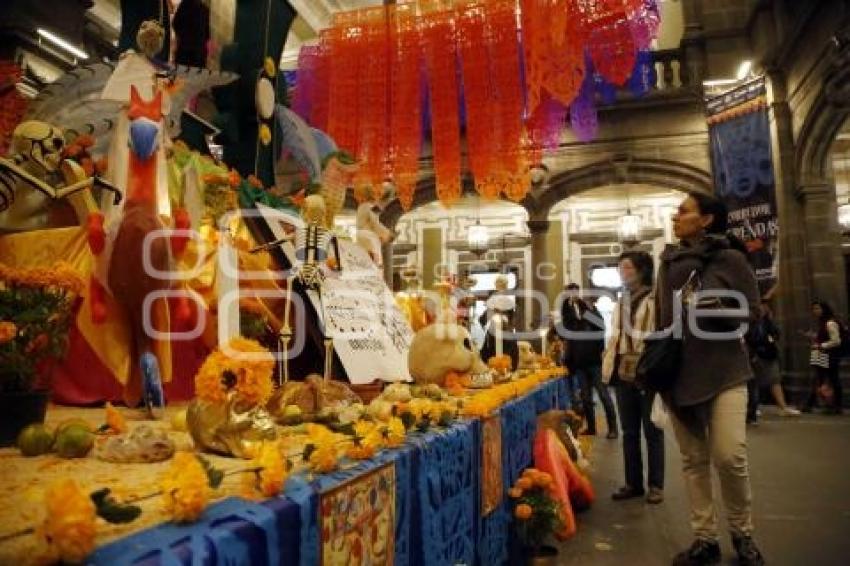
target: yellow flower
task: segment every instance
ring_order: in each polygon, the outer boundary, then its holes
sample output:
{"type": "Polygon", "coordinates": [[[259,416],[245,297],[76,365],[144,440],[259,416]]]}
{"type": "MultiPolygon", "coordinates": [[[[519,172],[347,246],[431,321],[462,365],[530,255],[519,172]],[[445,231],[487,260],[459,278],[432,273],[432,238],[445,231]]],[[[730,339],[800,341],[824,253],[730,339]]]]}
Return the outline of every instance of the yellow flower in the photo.
{"type": "Polygon", "coordinates": [[[274,60],[270,57],[266,57],[264,60],[264,70],[266,74],[270,77],[274,77],[276,74],[276,66],[274,60]]]}
{"type": "Polygon", "coordinates": [[[8,321],[0,321],[0,344],[6,343],[12,340],[16,337],[17,333],[17,327],[14,322],[8,321]]]}
{"type": "Polygon", "coordinates": [[[64,479],[50,486],[45,493],[46,517],[44,523],[38,528],[38,533],[48,546],[50,555],[58,561],[75,563],[83,562],[95,547],[96,523],[96,512],[94,504],[88,495],[84,493],[73,479],[64,479]]]}
{"type": "Polygon", "coordinates": [[[243,338],[235,338],[229,342],[225,348],[216,350],[207,357],[195,376],[195,387],[197,397],[207,402],[218,403],[225,401],[228,391],[235,390],[241,399],[251,405],[263,404],[271,397],[273,386],[272,378],[274,366],[274,359],[268,351],[256,341],[243,338]],[[228,383],[228,372],[232,381],[228,383]]]}
{"type": "Polygon", "coordinates": [[[265,124],[261,124],[258,131],[258,136],[260,141],[264,146],[268,145],[271,141],[272,136],[269,127],[265,124]]]}
{"type": "Polygon", "coordinates": [[[375,427],[374,423],[367,421],[363,420],[359,420],[354,424],[353,428],[355,435],[359,438],[363,438],[367,436],[375,427]]]}
{"type": "Polygon", "coordinates": [[[106,415],[106,424],[111,430],[119,434],[127,431],[127,425],[123,416],[111,403],[107,402],[105,407],[106,415]]]}
{"type": "Polygon", "coordinates": [[[258,493],[265,497],[273,497],[280,493],[287,476],[287,468],[285,460],[282,456],[279,442],[265,442],[260,448],[252,463],[252,468],[258,468],[258,471],[247,474],[253,488],[253,493],[258,493]]]}
{"type": "Polygon", "coordinates": [[[328,473],[336,469],[338,460],[335,447],[332,445],[317,445],[309,457],[309,466],[314,472],[321,473],[328,473]]]}
{"type": "Polygon", "coordinates": [[[404,442],[406,431],[403,423],[399,417],[392,417],[387,424],[385,435],[387,445],[391,447],[395,447],[400,445],[404,442]]]}
{"type": "Polygon", "coordinates": [[[174,456],[171,465],[165,472],[161,480],[161,486],[163,493],[163,505],[166,512],[174,522],[183,523],[195,521],[203,513],[211,494],[211,490],[206,472],[197,457],[192,452],[177,452],[174,456]]]}

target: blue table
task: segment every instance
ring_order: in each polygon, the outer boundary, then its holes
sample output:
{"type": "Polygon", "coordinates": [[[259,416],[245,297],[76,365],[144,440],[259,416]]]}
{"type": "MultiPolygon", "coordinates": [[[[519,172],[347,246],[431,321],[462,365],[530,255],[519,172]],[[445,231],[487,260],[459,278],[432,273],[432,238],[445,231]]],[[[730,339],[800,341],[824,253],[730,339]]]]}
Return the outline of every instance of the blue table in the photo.
{"type": "MultiPolygon", "coordinates": [[[[382,451],[373,458],[341,471],[317,477],[308,483],[303,475],[289,478],[283,496],[258,503],[230,497],[211,505],[198,522],[184,526],[162,524],[103,546],[92,555],[91,562],[110,566],[131,565],[290,565],[312,566],[319,563],[320,534],[318,528],[319,494],[355,477],[392,462],[396,472],[396,495],[395,564],[402,566],[441,566],[459,564],[497,565],[508,559],[511,515],[507,499],[487,517],[481,517],[480,482],[481,421],[475,419],[460,421],[444,430],[410,434],[402,448],[382,451]]],[[[545,382],[527,394],[501,406],[503,486],[506,490],[532,462],[532,443],[538,414],[557,407],[566,408],[569,404],[565,379],[559,378],[545,382]]]]}

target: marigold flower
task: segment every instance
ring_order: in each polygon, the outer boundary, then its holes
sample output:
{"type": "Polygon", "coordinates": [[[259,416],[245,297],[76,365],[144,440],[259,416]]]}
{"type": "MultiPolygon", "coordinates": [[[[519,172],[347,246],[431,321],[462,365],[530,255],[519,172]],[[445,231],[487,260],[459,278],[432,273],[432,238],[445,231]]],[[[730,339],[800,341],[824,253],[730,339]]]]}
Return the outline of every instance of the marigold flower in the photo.
{"type": "Polygon", "coordinates": [[[336,469],[338,462],[335,446],[331,445],[323,445],[321,446],[316,446],[309,458],[309,466],[314,472],[321,473],[328,473],[336,469]]]}
{"type": "Polygon", "coordinates": [[[163,505],[165,510],[175,522],[181,523],[192,522],[198,519],[203,512],[211,495],[211,490],[206,472],[198,459],[192,452],[177,452],[174,456],[171,465],[165,472],[161,480],[161,486],[163,493],[163,505]]]}
{"type": "Polygon", "coordinates": [[[50,486],[45,493],[46,517],[44,523],[36,530],[47,545],[49,554],[58,561],[74,563],[83,562],[95,547],[96,525],[96,510],[94,504],[88,495],[81,490],[74,480],[66,478],[50,486]]]}
{"type": "Polygon", "coordinates": [[[396,447],[400,445],[404,442],[406,431],[403,423],[399,417],[392,417],[387,424],[385,435],[387,445],[391,447],[396,447]]]}
{"type": "Polygon", "coordinates": [[[18,329],[14,322],[8,321],[0,321],[0,344],[6,343],[12,340],[16,337],[18,329]]]}
{"type": "Polygon", "coordinates": [[[216,350],[207,357],[195,376],[196,397],[211,403],[219,403],[224,402],[229,391],[233,390],[246,402],[252,405],[263,404],[271,397],[273,386],[272,378],[274,366],[274,359],[268,351],[256,341],[243,338],[237,338],[230,341],[225,348],[216,350]],[[228,372],[232,378],[230,383],[227,378],[228,372]],[[228,354],[236,352],[232,357],[228,354]]]}
{"type": "Polygon", "coordinates": [[[523,495],[523,490],[522,490],[518,488],[510,488],[508,491],[509,498],[510,497],[514,499],[517,499],[523,495]]]}
{"type": "Polygon", "coordinates": [[[260,468],[257,480],[258,488],[259,492],[266,497],[273,497],[280,493],[287,476],[287,468],[286,463],[281,454],[280,447],[277,442],[268,442],[263,444],[254,462],[255,467],[260,468]]]}
{"type": "Polygon", "coordinates": [[[128,427],[127,426],[126,421],[121,413],[109,402],[107,402],[105,407],[106,417],[106,425],[113,431],[120,434],[126,432],[128,427]]]}
{"type": "Polygon", "coordinates": [[[235,169],[231,169],[228,174],[228,182],[231,187],[234,188],[238,187],[241,183],[241,177],[235,169]]]}
{"type": "Polygon", "coordinates": [[[526,520],[530,518],[533,514],[533,510],[531,506],[527,504],[518,504],[515,510],[515,517],[521,520],[526,520]]]}
{"type": "Polygon", "coordinates": [[[526,477],[521,477],[516,483],[516,487],[524,491],[529,489],[534,485],[530,478],[526,477]]]}

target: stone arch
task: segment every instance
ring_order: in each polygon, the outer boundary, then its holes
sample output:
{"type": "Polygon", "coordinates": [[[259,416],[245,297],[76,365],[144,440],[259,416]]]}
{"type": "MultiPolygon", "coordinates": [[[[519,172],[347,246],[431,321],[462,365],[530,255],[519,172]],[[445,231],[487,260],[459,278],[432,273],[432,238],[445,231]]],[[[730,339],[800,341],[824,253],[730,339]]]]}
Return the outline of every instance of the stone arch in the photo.
{"type": "MultiPolygon", "coordinates": [[[[711,174],[707,171],[684,163],[666,160],[631,158],[615,158],[556,173],[543,186],[533,189],[518,205],[522,206],[529,212],[529,220],[546,220],[552,207],[563,199],[581,192],[606,185],[626,183],[647,184],[692,193],[713,194],[713,183],[711,174]]],[[[418,182],[411,210],[438,200],[434,177],[429,177],[418,182]]],[[[398,201],[394,200],[387,207],[381,217],[385,225],[393,227],[404,212],[398,201]]],[[[473,191],[471,180],[464,179],[464,193],[473,191]]]]}
{"type": "Polygon", "coordinates": [[[713,181],[709,172],[684,163],[665,160],[627,158],[601,161],[559,173],[550,178],[547,186],[531,194],[524,204],[529,210],[530,218],[536,220],[546,220],[551,209],[559,202],[569,197],[591,189],[607,185],[629,183],[650,185],[678,190],[687,193],[713,194],[713,181]]]}
{"type": "Polygon", "coordinates": [[[806,183],[821,181],[828,177],[828,163],[831,147],[838,133],[850,115],[850,37],[850,26],[834,36],[833,42],[823,74],[823,86],[817,94],[803,122],[796,144],[796,166],[798,185],[806,183]]]}

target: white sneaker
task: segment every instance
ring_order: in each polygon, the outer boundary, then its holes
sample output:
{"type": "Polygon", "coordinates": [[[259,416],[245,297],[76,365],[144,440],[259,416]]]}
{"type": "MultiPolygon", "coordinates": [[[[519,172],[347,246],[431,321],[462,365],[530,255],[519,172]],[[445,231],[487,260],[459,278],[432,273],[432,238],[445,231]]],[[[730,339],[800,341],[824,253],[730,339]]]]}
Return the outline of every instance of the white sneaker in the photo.
{"type": "Polygon", "coordinates": [[[789,407],[779,411],[779,415],[785,417],[797,417],[801,415],[800,411],[794,408],[789,407]]]}

